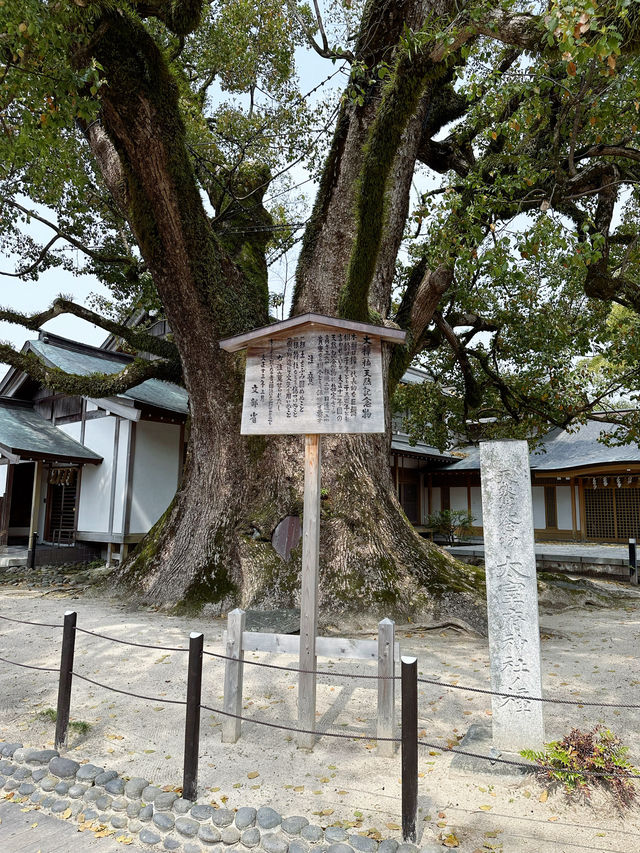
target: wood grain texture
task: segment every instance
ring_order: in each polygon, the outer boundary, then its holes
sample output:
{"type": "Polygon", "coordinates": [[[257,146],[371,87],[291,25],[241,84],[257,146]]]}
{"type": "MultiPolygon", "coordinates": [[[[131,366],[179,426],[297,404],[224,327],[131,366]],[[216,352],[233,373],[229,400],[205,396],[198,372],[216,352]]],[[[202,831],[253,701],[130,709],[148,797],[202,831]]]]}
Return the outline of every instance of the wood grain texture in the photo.
{"type": "MultiPolygon", "coordinates": [[[[245,611],[238,608],[230,612],[228,616],[228,628],[226,634],[225,654],[234,659],[225,661],[224,698],[224,711],[241,717],[242,707],[244,650],[242,641],[245,625],[245,611]]],[[[234,717],[224,716],[222,722],[222,742],[229,743],[235,743],[240,736],[241,726],[241,720],[234,717]]]]}
{"type": "MultiPolygon", "coordinates": [[[[395,716],[395,682],[392,678],[395,674],[395,624],[392,620],[385,618],[379,622],[378,629],[377,654],[378,660],[378,676],[382,679],[377,682],[378,694],[377,733],[378,738],[389,738],[394,736],[395,716]]],[[[395,744],[391,742],[378,740],[378,754],[387,757],[393,756],[395,744]]]]}
{"type": "MultiPolygon", "coordinates": [[[[311,730],[315,729],[316,692],[316,677],[312,670],[316,670],[316,645],[318,605],[317,601],[318,585],[320,519],[321,485],[321,450],[320,437],[316,435],[305,435],[305,467],[304,492],[301,609],[299,669],[308,671],[299,673],[298,709],[298,722],[301,729],[311,730]]],[[[312,748],[315,739],[312,734],[298,734],[298,745],[302,748],[312,748]]]]}

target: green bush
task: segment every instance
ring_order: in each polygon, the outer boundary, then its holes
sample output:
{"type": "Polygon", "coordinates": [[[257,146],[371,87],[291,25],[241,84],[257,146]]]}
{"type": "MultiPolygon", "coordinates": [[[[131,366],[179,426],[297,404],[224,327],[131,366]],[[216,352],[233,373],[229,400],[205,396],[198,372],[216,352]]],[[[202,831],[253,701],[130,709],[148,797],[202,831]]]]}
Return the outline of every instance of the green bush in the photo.
{"type": "Polygon", "coordinates": [[[433,530],[434,534],[444,536],[449,544],[453,544],[456,539],[465,539],[472,531],[474,517],[471,513],[460,510],[451,510],[447,509],[438,512],[429,516],[426,524],[433,530]]]}
{"type": "Polygon", "coordinates": [[[597,725],[587,733],[574,728],[563,740],[549,743],[544,751],[524,750],[520,754],[538,764],[538,778],[554,785],[562,785],[569,796],[576,794],[589,798],[594,787],[598,786],[610,792],[620,808],[630,805],[637,798],[633,779],[628,777],[636,774],[636,770],[625,757],[628,750],[612,732],[601,725],[597,725]]]}

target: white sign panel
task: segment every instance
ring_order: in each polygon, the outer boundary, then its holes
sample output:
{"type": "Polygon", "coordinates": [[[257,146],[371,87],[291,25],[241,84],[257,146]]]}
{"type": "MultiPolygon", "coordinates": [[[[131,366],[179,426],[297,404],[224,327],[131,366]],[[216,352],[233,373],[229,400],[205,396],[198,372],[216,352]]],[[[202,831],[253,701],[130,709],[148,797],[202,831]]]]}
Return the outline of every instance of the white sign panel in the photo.
{"type": "Polygon", "coordinates": [[[383,395],[381,344],[380,337],[353,331],[317,327],[312,329],[292,330],[291,334],[263,338],[255,345],[249,345],[247,353],[241,434],[383,433],[385,429],[383,395]]]}

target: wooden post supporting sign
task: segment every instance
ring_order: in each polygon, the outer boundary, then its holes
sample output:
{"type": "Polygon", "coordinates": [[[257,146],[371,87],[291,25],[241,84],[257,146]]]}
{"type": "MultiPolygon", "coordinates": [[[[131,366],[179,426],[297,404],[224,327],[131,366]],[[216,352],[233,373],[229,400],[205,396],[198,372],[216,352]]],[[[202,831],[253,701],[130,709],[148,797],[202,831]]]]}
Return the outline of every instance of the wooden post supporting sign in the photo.
{"type": "MultiPolygon", "coordinates": [[[[306,434],[305,439],[305,469],[304,492],[302,565],[300,646],[299,663],[300,670],[298,704],[298,722],[301,729],[312,731],[315,727],[316,697],[316,644],[318,605],[317,601],[318,585],[321,483],[321,457],[320,434],[306,434]]],[[[298,736],[298,746],[304,748],[313,748],[314,735],[301,732],[298,736]]]]}

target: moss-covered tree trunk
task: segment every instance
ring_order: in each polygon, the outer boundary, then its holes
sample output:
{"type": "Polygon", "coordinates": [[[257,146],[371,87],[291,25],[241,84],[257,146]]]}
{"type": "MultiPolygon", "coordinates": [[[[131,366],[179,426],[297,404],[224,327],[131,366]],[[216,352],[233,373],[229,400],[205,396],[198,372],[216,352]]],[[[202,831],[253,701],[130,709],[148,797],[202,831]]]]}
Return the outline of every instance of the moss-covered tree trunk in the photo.
{"type": "MultiPolygon", "coordinates": [[[[284,517],[302,513],[302,440],[298,438],[246,438],[239,436],[243,373],[242,357],[221,352],[219,338],[263,325],[268,319],[267,274],[260,234],[243,239],[215,228],[203,206],[185,142],[176,86],[160,51],[142,25],[122,12],[106,15],[98,22],[92,49],[109,82],[102,89],[102,127],[109,144],[93,130],[93,148],[107,182],[124,207],[161,297],[179,352],[191,410],[188,454],[182,483],[171,506],[122,569],[123,577],[148,599],[164,603],[199,602],[275,605],[296,603],[299,588],[300,554],[285,562],[271,546],[272,531],[284,517]]],[[[326,490],[321,537],[321,607],[332,612],[369,610],[374,615],[442,610],[480,624],[471,605],[478,599],[471,576],[443,553],[417,536],[398,505],[389,476],[389,436],[324,438],[323,486],[326,490]]],[[[312,310],[334,315],[342,311],[355,243],[360,229],[357,189],[378,112],[382,84],[377,80],[365,105],[344,104],[301,259],[293,312],[312,310]]],[[[379,212],[381,222],[368,305],[375,319],[387,317],[394,264],[407,211],[409,191],[424,115],[430,102],[422,78],[411,88],[413,100],[397,120],[388,157],[387,190],[379,212]]],[[[369,4],[361,41],[370,67],[397,42],[404,22],[415,23],[422,4],[414,0],[398,3],[375,0],[369,4]]],[[[246,199],[237,215],[263,222],[266,215],[258,193],[247,210],[246,199]]],[[[263,184],[264,176],[247,172],[241,180],[263,184]]]]}

